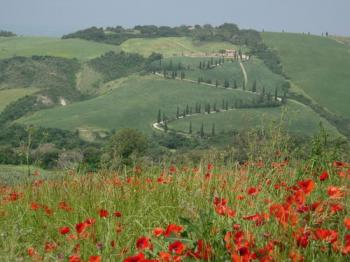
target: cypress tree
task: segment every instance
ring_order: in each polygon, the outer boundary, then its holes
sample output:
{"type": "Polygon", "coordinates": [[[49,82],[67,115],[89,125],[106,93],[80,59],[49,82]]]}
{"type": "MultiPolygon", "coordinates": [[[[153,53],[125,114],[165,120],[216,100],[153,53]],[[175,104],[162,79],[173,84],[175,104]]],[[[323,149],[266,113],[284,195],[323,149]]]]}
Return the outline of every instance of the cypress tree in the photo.
{"type": "Polygon", "coordinates": [[[189,126],[189,134],[192,134],[192,121],[190,121],[189,126]]]}
{"type": "Polygon", "coordinates": [[[278,99],[278,91],[276,87],[275,89],[275,93],[274,100],[277,101],[278,99]]]}
{"type": "Polygon", "coordinates": [[[161,110],[160,109],[158,110],[157,123],[159,124],[161,121],[161,110]]]}
{"type": "Polygon", "coordinates": [[[234,89],[237,89],[238,88],[237,83],[236,79],[235,81],[234,79],[234,89]]]}
{"type": "Polygon", "coordinates": [[[216,80],[215,85],[217,88],[219,84],[218,80],[216,80]]]}
{"type": "Polygon", "coordinates": [[[179,119],[180,113],[180,111],[178,110],[180,110],[178,105],[177,107],[176,118],[179,119]]]}
{"type": "Polygon", "coordinates": [[[257,86],[255,85],[257,85],[256,80],[255,80],[252,87],[252,92],[254,92],[254,94],[257,90],[257,86]]]}
{"type": "Polygon", "coordinates": [[[167,120],[166,122],[165,120],[164,125],[164,131],[167,132],[168,130],[167,120]]]}
{"type": "Polygon", "coordinates": [[[186,108],[186,115],[190,114],[189,113],[189,105],[187,103],[186,108]]]}
{"type": "Polygon", "coordinates": [[[215,136],[215,123],[213,123],[212,128],[212,136],[215,136]]]}
{"type": "Polygon", "coordinates": [[[203,138],[204,136],[204,125],[202,121],[200,132],[200,137],[203,138]]]}

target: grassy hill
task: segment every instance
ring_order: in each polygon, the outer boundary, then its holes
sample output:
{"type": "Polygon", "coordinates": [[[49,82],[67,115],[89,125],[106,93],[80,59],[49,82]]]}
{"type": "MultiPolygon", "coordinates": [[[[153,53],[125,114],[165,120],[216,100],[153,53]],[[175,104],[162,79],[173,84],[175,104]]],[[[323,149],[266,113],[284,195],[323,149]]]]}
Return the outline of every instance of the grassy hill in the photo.
{"type": "Polygon", "coordinates": [[[350,47],[340,43],[331,38],[298,34],[280,33],[261,33],[266,44],[276,50],[281,59],[283,65],[284,71],[294,84],[320,105],[329,111],[340,116],[349,117],[350,113],[349,103],[350,99],[350,47]]]}
{"type": "Polygon", "coordinates": [[[34,93],[38,91],[40,89],[34,88],[14,88],[16,89],[12,89],[0,90],[0,114],[6,106],[12,102],[13,102],[20,98],[34,93]]]}
{"type": "Polygon", "coordinates": [[[0,37],[0,59],[9,58],[13,56],[31,56],[35,55],[46,56],[54,56],[68,58],[75,58],[83,60],[91,59],[99,56],[106,52],[111,51],[117,52],[121,49],[117,46],[77,39],[70,39],[64,40],[52,37],[0,37]]]}
{"type": "Polygon", "coordinates": [[[275,128],[280,124],[290,132],[299,135],[312,135],[319,132],[319,123],[322,122],[324,127],[333,135],[340,136],[336,129],[325,120],[320,118],[316,113],[307,107],[293,101],[289,101],[285,107],[250,109],[236,109],[229,111],[207,115],[196,115],[177,120],[169,124],[169,128],[179,131],[187,133],[189,129],[190,120],[192,123],[192,129],[194,133],[199,132],[202,124],[204,125],[204,132],[207,134],[211,134],[212,130],[212,125],[215,124],[216,133],[231,131],[232,130],[243,130],[258,127],[275,128]]]}
{"type": "Polygon", "coordinates": [[[235,47],[231,44],[226,42],[194,42],[191,38],[183,37],[164,37],[160,38],[156,38],[146,39],[144,38],[130,39],[121,44],[121,49],[127,52],[139,53],[145,56],[149,56],[153,52],[157,52],[162,54],[166,57],[179,56],[188,55],[192,55],[200,53],[203,54],[208,53],[217,52],[222,49],[231,49],[235,47]]]}
{"type": "Polygon", "coordinates": [[[79,128],[96,129],[119,129],[125,127],[130,127],[142,130],[148,133],[152,132],[152,123],[156,121],[159,108],[169,117],[174,117],[178,106],[183,110],[188,104],[194,108],[195,103],[221,103],[222,99],[232,99],[239,98],[244,100],[251,99],[253,95],[239,91],[212,88],[207,86],[173,80],[164,80],[154,76],[148,76],[144,77],[132,76],[128,80],[119,82],[110,92],[90,100],[73,104],[62,108],[58,108],[40,111],[29,117],[20,120],[20,123],[40,125],[48,127],[54,127],[72,130],[79,128]]]}

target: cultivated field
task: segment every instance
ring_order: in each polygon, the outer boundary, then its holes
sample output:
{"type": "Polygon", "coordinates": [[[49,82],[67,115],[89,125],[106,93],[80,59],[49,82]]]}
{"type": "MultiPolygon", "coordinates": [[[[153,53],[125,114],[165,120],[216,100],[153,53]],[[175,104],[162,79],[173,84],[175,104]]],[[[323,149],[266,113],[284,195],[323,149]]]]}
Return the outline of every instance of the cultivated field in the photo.
{"type": "Polygon", "coordinates": [[[140,38],[134,39],[130,39],[122,43],[121,47],[123,51],[130,52],[139,53],[145,56],[149,56],[153,52],[157,52],[162,54],[166,57],[178,56],[189,55],[187,56],[196,55],[203,55],[212,53],[224,49],[235,49],[235,46],[229,43],[223,42],[207,42],[195,43],[192,39],[184,37],[161,37],[163,38],[145,39],[140,38]]]}
{"type": "Polygon", "coordinates": [[[72,39],[62,40],[58,38],[48,37],[0,37],[0,59],[9,58],[15,56],[31,56],[35,55],[40,56],[54,56],[68,58],[75,58],[83,60],[91,59],[99,56],[109,51],[113,51],[117,52],[121,49],[117,46],[76,39],[72,39]]]}

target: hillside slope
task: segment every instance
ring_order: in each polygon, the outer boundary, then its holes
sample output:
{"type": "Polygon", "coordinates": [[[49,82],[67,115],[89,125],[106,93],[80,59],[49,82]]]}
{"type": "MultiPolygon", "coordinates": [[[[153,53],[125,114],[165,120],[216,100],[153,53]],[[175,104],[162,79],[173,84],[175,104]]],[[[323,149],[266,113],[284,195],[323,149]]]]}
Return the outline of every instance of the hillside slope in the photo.
{"type": "Polygon", "coordinates": [[[285,73],[297,87],[302,89],[305,93],[320,105],[332,113],[344,117],[349,117],[350,113],[350,108],[349,104],[350,98],[350,47],[342,44],[330,38],[298,34],[280,33],[261,33],[266,44],[276,50],[281,59],[285,73]]]}

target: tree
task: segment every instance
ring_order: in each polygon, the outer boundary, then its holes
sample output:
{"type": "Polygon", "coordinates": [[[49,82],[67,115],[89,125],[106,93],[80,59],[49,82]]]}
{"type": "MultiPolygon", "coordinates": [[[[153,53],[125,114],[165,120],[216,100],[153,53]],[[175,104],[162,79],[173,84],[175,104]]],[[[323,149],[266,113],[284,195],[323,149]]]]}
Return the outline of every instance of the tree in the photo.
{"type": "Polygon", "coordinates": [[[200,132],[200,137],[203,138],[204,136],[204,125],[202,121],[200,132]]]}
{"type": "Polygon", "coordinates": [[[167,132],[168,130],[167,120],[166,122],[165,120],[164,125],[164,131],[167,132]]]}
{"type": "Polygon", "coordinates": [[[212,126],[212,136],[215,136],[215,123],[213,123],[212,126]]]}
{"type": "Polygon", "coordinates": [[[177,107],[176,118],[179,119],[180,114],[179,110],[180,110],[178,105],[177,107]]]}
{"type": "Polygon", "coordinates": [[[199,65],[199,69],[202,69],[202,62],[200,61],[199,65]]]}
{"type": "Polygon", "coordinates": [[[161,111],[159,108],[158,112],[157,123],[159,124],[161,121],[161,111]]]}
{"type": "Polygon", "coordinates": [[[189,127],[189,134],[192,134],[192,122],[190,120],[189,127]]]}
{"type": "Polygon", "coordinates": [[[275,88],[275,92],[274,99],[276,101],[278,101],[278,92],[277,88],[275,88]]]}
{"type": "Polygon", "coordinates": [[[253,82],[252,91],[252,92],[256,93],[257,89],[257,85],[256,80],[253,82]]]}
{"type": "Polygon", "coordinates": [[[126,128],[119,131],[114,135],[113,135],[108,143],[106,152],[109,157],[109,162],[112,167],[117,167],[121,164],[131,164],[131,158],[133,155],[137,157],[141,156],[145,153],[148,146],[148,141],[146,137],[139,131],[130,128],[126,128]]]}
{"type": "Polygon", "coordinates": [[[186,108],[186,115],[190,114],[189,113],[189,105],[187,103],[186,108]]]}
{"type": "Polygon", "coordinates": [[[236,79],[235,81],[234,79],[234,89],[237,89],[238,88],[237,83],[236,79]]]}
{"type": "Polygon", "coordinates": [[[215,82],[215,86],[218,87],[219,83],[217,79],[215,82]]]}

